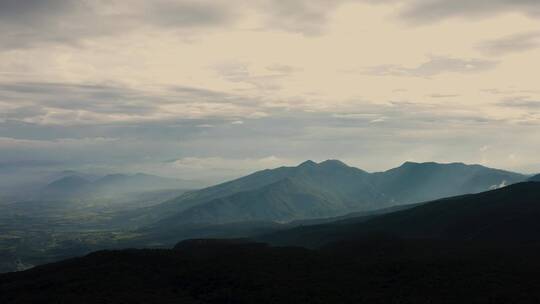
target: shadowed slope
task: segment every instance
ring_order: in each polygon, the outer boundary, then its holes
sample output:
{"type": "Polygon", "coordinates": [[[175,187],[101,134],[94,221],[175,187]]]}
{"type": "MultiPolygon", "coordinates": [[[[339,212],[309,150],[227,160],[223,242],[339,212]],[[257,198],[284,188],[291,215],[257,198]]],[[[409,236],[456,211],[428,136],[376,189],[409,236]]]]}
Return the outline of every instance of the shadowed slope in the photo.
{"type": "Polygon", "coordinates": [[[456,240],[511,241],[540,241],[540,182],[525,182],[499,189],[478,194],[468,195],[439,200],[421,205],[417,207],[380,216],[360,224],[347,224],[337,223],[307,227],[300,227],[266,236],[261,239],[277,244],[292,244],[313,247],[338,241],[355,239],[375,234],[389,235],[404,238],[456,240]]]}

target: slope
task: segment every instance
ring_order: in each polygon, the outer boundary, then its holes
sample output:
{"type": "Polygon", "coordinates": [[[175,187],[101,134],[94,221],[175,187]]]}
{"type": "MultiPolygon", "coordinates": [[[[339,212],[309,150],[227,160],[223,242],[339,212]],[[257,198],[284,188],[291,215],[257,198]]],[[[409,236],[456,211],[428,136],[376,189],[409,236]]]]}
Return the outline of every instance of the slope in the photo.
{"type": "Polygon", "coordinates": [[[402,205],[437,199],[449,196],[480,192],[525,180],[525,176],[518,174],[474,165],[425,163],[421,164],[408,162],[397,168],[383,172],[371,174],[336,160],[329,160],[318,164],[311,161],[305,162],[296,167],[283,167],[272,170],[260,171],[233,181],[186,194],[173,200],[135,214],[133,222],[150,223],[159,223],[156,225],[174,225],[197,222],[204,223],[220,223],[249,220],[278,221],[285,221],[342,215],[353,212],[374,210],[396,205],[402,205]]]}
{"type": "Polygon", "coordinates": [[[441,164],[432,162],[422,163],[406,162],[402,166],[380,173],[373,173],[374,182],[379,190],[383,191],[389,199],[397,203],[413,203],[432,200],[440,198],[472,193],[477,193],[493,189],[525,180],[523,175],[501,170],[493,169],[478,165],[467,165],[460,163],[441,164]]]}
{"type": "Polygon", "coordinates": [[[264,171],[265,181],[276,181],[251,190],[236,192],[227,189],[226,193],[232,192],[232,194],[215,198],[203,190],[198,196],[213,197],[208,201],[204,201],[182,211],[177,214],[157,223],[156,226],[165,225],[173,225],[177,223],[221,223],[247,221],[268,221],[285,222],[294,220],[327,217],[341,215],[351,212],[375,209],[376,204],[384,204],[385,199],[380,196],[369,180],[369,174],[358,169],[350,167],[338,161],[328,161],[318,164],[311,162],[306,162],[295,168],[281,168],[276,171],[264,171]]]}
{"type": "Polygon", "coordinates": [[[525,182],[503,188],[482,193],[449,198],[431,202],[409,209],[380,216],[362,223],[354,224],[335,223],[308,227],[300,227],[265,236],[260,239],[274,244],[285,245],[301,245],[309,247],[315,247],[338,241],[357,239],[377,235],[388,235],[394,237],[412,239],[471,240],[515,242],[526,241],[540,241],[540,221],[540,182],[525,182]]]}

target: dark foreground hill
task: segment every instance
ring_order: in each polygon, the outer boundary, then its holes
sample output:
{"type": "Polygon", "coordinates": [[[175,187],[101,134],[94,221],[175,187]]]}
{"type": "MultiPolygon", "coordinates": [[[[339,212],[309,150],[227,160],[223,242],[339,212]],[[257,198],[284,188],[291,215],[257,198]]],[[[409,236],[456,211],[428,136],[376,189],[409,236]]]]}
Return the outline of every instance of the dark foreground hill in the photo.
{"type": "Polygon", "coordinates": [[[300,227],[265,236],[260,238],[266,242],[283,245],[298,245],[310,247],[318,247],[332,242],[362,238],[371,235],[382,235],[410,239],[427,239],[473,241],[499,241],[503,242],[520,241],[540,241],[540,182],[524,182],[499,189],[476,194],[454,197],[430,202],[405,210],[382,215],[360,223],[340,222],[319,225],[300,227]]]}
{"type": "Polygon", "coordinates": [[[334,245],[318,250],[295,248],[276,248],[237,241],[192,241],[178,245],[175,250],[130,250],[97,252],[84,257],[37,267],[28,271],[0,275],[0,303],[11,303],[370,303],[538,303],[540,299],[540,261],[537,257],[540,252],[540,248],[535,244],[509,246],[462,242],[443,242],[420,240],[368,239],[345,244],[334,245]]]}

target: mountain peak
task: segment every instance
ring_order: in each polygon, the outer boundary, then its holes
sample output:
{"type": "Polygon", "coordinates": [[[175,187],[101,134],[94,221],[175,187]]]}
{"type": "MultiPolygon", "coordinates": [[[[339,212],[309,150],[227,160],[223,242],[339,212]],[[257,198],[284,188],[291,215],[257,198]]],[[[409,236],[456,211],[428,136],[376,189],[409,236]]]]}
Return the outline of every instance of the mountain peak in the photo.
{"type": "Polygon", "coordinates": [[[319,164],[319,165],[324,166],[336,166],[343,167],[347,167],[349,166],[339,160],[331,159],[327,160],[326,160],[320,163],[319,164]]]}
{"type": "Polygon", "coordinates": [[[308,160],[304,162],[299,165],[298,167],[310,167],[317,166],[317,163],[311,160],[308,160]]]}
{"type": "Polygon", "coordinates": [[[318,163],[312,160],[308,160],[300,164],[298,167],[316,167],[320,166],[329,167],[347,167],[349,166],[339,160],[333,159],[329,159],[318,163]]]}

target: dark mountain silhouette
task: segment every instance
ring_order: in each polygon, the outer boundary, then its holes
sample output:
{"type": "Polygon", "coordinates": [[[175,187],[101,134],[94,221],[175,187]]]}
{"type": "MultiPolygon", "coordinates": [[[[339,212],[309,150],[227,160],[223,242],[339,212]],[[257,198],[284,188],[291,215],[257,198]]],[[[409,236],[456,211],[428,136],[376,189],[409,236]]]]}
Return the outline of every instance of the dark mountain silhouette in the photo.
{"type": "Polygon", "coordinates": [[[262,237],[261,240],[275,244],[284,245],[290,244],[317,247],[334,242],[362,238],[371,235],[386,235],[394,237],[409,239],[434,239],[443,240],[516,242],[523,241],[540,241],[540,221],[540,183],[534,182],[524,182],[499,189],[481,193],[438,200],[405,210],[379,216],[360,223],[346,223],[338,222],[328,224],[295,228],[262,237]]]}
{"type": "Polygon", "coordinates": [[[537,303],[540,299],[540,263],[537,257],[540,252],[539,246],[535,244],[509,246],[489,244],[372,238],[320,250],[286,247],[276,248],[241,240],[193,240],[180,243],[172,250],[143,250],[99,251],[84,257],[41,266],[26,271],[0,275],[0,303],[7,303],[396,303],[537,303]]]}
{"type": "Polygon", "coordinates": [[[264,170],[223,184],[184,194],[176,199],[140,212],[137,216],[145,222],[159,221],[154,226],[180,225],[187,223],[221,223],[247,221],[271,221],[284,222],[294,220],[338,216],[353,212],[366,211],[436,199],[448,196],[480,192],[525,180],[523,175],[476,165],[424,163],[406,163],[395,169],[372,174],[345,164],[336,160],[329,160],[318,164],[312,161],[307,161],[296,167],[283,167],[271,170],[264,170]]]}

